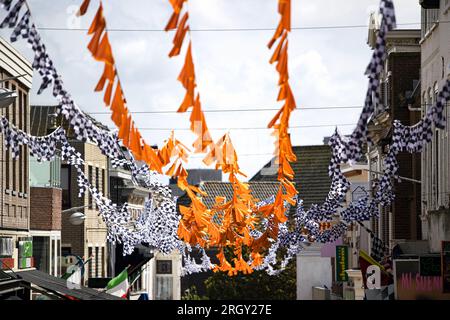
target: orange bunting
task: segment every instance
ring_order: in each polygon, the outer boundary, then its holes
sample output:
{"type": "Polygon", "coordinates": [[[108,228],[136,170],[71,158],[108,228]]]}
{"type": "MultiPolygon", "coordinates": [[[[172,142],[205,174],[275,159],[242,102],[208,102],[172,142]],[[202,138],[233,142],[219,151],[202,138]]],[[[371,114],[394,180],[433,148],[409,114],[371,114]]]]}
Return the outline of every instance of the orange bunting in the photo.
{"type": "MultiPolygon", "coordinates": [[[[293,182],[294,172],[290,163],[295,162],[297,157],[293,151],[289,133],[288,134],[290,116],[292,112],[296,107],[295,99],[289,84],[288,61],[288,34],[291,29],[291,0],[278,0],[278,11],[281,16],[278,26],[273,36],[268,44],[269,50],[278,41],[279,41],[270,59],[271,64],[276,63],[276,69],[279,75],[279,79],[278,84],[280,88],[276,101],[284,101],[283,105],[268,124],[268,127],[274,129],[274,134],[277,139],[275,143],[275,160],[278,165],[278,178],[280,185],[274,203],[263,207],[259,209],[259,214],[268,219],[268,227],[261,237],[257,239],[253,242],[253,250],[258,251],[270,245],[270,239],[276,238],[278,233],[279,224],[287,221],[286,209],[283,202],[285,201],[294,206],[296,202],[295,197],[298,193],[293,182]]],[[[257,261],[262,260],[255,255],[257,261]]]]}
{"type": "MultiPolygon", "coordinates": [[[[132,151],[135,159],[144,161],[148,164],[150,169],[155,170],[160,173],[162,173],[163,164],[156,151],[150,146],[146,144],[130,115],[126,106],[126,100],[123,93],[122,86],[118,78],[113,54],[111,45],[106,28],[106,21],[103,14],[103,8],[101,0],[99,6],[88,31],[88,35],[93,35],[88,45],[88,49],[96,60],[104,63],[104,70],[94,90],[100,92],[105,90],[103,98],[105,105],[110,107],[112,120],[119,129],[118,136],[122,141],[123,145],[132,151]],[[113,95],[114,83],[116,83],[116,87],[113,95]]],[[[89,1],[85,0],[80,7],[79,15],[84,15],[89,7],[89,1]]]]}
{"type": "MultiPolygon", "coordinates": [[[[198,138],[193,142],[194,152],[205,152],[213,142],[207,126],[204,114],[201,108],[200,98],[199,94],[195,92],[196,84],[195,70],[192,55],[192,42],[190,38],[186,54],[184,64],[180,73],[178,79],[186,90],[184,98],[177,111],[181,113],[187,112],[191,107],[193,108],[190,120],[191,124],[190,128],[198,138]]],[[[180,21],[179,19],[184,3],[188,0],[169,0],[174,10],[165,28],[166,31],[175,29],[177,30],[173,39],[173,47],[169,53],[169,57],[173,57],[179,55],[186,35],[190,28],[188,22],[189,18],[189,14],[186,10],[180,21]]]]}

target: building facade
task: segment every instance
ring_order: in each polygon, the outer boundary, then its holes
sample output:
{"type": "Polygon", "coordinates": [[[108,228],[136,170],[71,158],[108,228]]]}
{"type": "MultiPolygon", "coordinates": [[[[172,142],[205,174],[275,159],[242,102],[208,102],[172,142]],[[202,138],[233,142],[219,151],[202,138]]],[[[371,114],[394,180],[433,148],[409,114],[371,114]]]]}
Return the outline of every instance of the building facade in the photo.
{"type": "MultiPolygon", "coordinates": [[[[433,141],[427,145],[422,155],[422,237],[429,240],[431,252],[441,252],[441,240],[450,240],[450,228],[446,227],[450,225],[450,136],[450,127],[447,119],[447,127],[443,130],[436,129],[433,141]]],[[[450,21],[450,0],[441,0],[439,1],[421,1],[422,9],[422,28],[420,44],[422,53],[421,62],[421,88],[422,116],[435,103],[437,95],[443,84],[450,76],[450,23],[444,23],[450,21]]],[[[444,109],[446,113],[446,118],[450,119],[450,109],[448,104],[444,109]]]]}
{"type": "MultiPolygon", "coordinates": [[[[61,160],[58,154],[52,161],[44,162],[40,162],[35,158],[30,155],[29,160],[30,207],[30,233],[33,239],[33,255],[36,269],[57,277],[61,276],[61,243],[62,195],[60,175],[61,169],[61,160]]],[[[32,107],[30,113],[30,134],[37,136],[51,133],[57,126],[49,126],[45,133],[39,130],[39,118],[32,107]]]]}
{"type": "MultiPolygon", "coordinates": [[[[82,197],[78,196],[77,169],[64,163],[50,162],[46,171],[49,175],[42,178],[42,171],[38,174],[33,174],[34,178],[51,187],[60,184],[61,194],[61,257],[78,256],[86,259],[92,258],[86,266],[85,280],[100,278],[106,278],[110,276],[109,259],[109,252],[106,239],[107,229],[99,214],[98,209],[90,193],[85,193],[82,197]],[[74,208],[85,216],[83,223],[75,225],[69,220],[73,211],[68,214],[63,211],[74,208]]],[[[44,135],[61,125],[66,131],[70,143],[81,155],[86,162],[82,169],[92,186],[106,196],[109,196],[109,189],[108,158],[102,154],[99,148],[94,144],[89,142],[85,143],[72,139],[72,130],[67,122],[60,116],[56,116],[56,106],[31,106],[31,115],[34,120],[32,130],[37,135],[44,135]]],[[[67,265],[66,261],[72,261],[69,259],[61,258],[61,272],[65,273],[67,265]]],[[[107,127],[91,118],[100,127],[107,130],[107,127]]]]}
{"type": "MultiPolygon", "coordinates": [[[[376,107],[374,115],[368,125],[370,138],[373,142],[368,151],[370,173],[369,178],[371,186],[377,182],[384,168],[384,159],[389,149],[394,120],[399,120],[405,125],[411,125],[417,123],[420,118],[420,101],[419,97],[420,87],[420,30],[409,30],[403,29],[390,31],[386,37],[387,57],[381,77],[381,103],[376,107]]],[[[399,165],[399,175],[406,178],[400,182],[394,181],[395,201],[388,207],[379,206],[380,214],[379,218],[372,219],[371,230],[383,241],[385,245],[391,248],[400,240],[416,240],[421,238],[420,207],[421,177],[420,154],[410,154],[406,152],[400,152],[397,157],[399,165]]],[[[378,29],[368,31],[376,33],[378,29]]],[[[370,40],[368,45],[375,45],[370,40]]]]}
{"type": "MultiPolygon", "coordinates": [[[[174,252],[168,255],[163,255],[152,248],[142,244],[138,246],[130,256],[123,256],[123,247],[118,243],[116,246],[111,246],[114,256],[112,257],[113,267],[113,273],[111,277],[120,273],[125,267],[130,266],[129,270],[130,278],[138,277],[133,283],[130,293],[130,300],[138,299],[142,294],[147,294],[150,300],[177,300],[181,299],[180,279],[181,269],[181,256],[178,252],[174,252]]],[[[145,201],[149,198],[149,190],[139,186],[134,183],[130,171],[123,168],[114,168],[110,165],[109,170],[109,183],[110,197],[113,202],[121,206],[127,202],[134,219],[144,210],[145,201]]]]}
{"type": "MultiPolygon", "coordinates": [[[[30,191],[28,179],[29,168],[28,163],[29,153],[27,147],[21,146],[19,156],[15,161],[11,157],[11,152],[4,147],[4,136],[0,133],[0,269],[25,269],[33,266],[32,249],[32,240],[30,236],[30,191]]],[[[12,123],[20,129],[29,132],[30,125],[29,98],[33,72],[31,64],[7,42],[0,38],[0,87],[16,92],[17,96],[12,104],[4,108],[0,108],[0,115],[5,117],[12,123]]]]}

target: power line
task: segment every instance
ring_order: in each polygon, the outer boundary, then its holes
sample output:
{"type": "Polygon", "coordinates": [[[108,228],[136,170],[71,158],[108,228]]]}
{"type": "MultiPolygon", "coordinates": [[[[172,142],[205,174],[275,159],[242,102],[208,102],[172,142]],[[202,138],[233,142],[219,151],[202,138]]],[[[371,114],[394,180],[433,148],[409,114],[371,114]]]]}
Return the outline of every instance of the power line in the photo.
{"type": "MultiPolygon", "coordinates": [[[[216,113],[239,112],[250,112],[277,111],[281,108],[259,108],[261,109],[253,108],[244,108],[240,109],[236,108],[234,109],[216,108],[218,109],[203,110],[203,112],[208,113],[216,113]]],[[[328,106],[324,107],[299,107],[293,111],[312,110],[322,110],[345,109],[360,109],[364,106],[328,106]]],[[[152,110],[150,111],[132,111],[129,113],[136,114],[180,114],[176,111],[172,110],[152,110]]],[[[94,115],[108,115],[112,113],[105,111],[101,111],[99,112],[89,112],[89,114],[94,115]]],[[[190,110],[186,112],[191,112],[190,110]]]]}
{"type": "MultiPolygon", "coordinates": [[[[242,32],[265,31],[272,31],[277,29],[273,27],[263,28],[257,28],[196,28],[189,30],[192,32],[242,32]]],[[[313,30],[336,29],[349,29],[364,28],[368,28],[369,26],[365,24],[358,25],[339,25],[317,26],[291,27],[291,30],[313,30]]],[[[141,28],[137,29],[129,28],[108,28],[108,32],[167,32],[163,29],[153,28],[141,28]]],[[[88,31],[88,28],[78,28],[56,27],[37,27],[37,29],[47,31],[88,31]]],[[[412,22],[408,23],[397,23],[397,25],[406,26],[421,25],[421,22],[412,22]]],[[[449,23],[450,21],[438,21],[435,23],[449,23]]]]}
{"type": "MultiPolygon", "coordinates": [[[[345,124],[329,124],[309,125],[290,126],[289,129],[311,128],[331,127],[342,126],[356,126],[356,124],[354,123],[349,123],[345,124]]],[[[147,130],[148,131],[167,131],[176,130],[191,131],[191,129],[189,128],[170,128],[142,127],[138,127],[136,128],[143,131],[147,130]]],[[[233,127],[229,128],[208,128],[211,130],[268,130],[271,128],[265,127],[233,127]]],[[[115,129],[117,128],[113,128],[111,129],[115,129]]]]}

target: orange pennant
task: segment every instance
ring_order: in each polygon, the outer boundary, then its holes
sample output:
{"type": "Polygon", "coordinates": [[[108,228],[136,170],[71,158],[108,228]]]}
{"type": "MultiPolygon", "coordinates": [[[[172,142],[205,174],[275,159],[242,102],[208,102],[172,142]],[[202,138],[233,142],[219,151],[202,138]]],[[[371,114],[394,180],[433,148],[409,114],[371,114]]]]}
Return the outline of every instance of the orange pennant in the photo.
{"type": "Polygon", "coordinates": [[[78,13],[77,11],[77,16],[82,16],[87,12],[90,2],[90,0],[84,0],[80,7],[78,13]]]}

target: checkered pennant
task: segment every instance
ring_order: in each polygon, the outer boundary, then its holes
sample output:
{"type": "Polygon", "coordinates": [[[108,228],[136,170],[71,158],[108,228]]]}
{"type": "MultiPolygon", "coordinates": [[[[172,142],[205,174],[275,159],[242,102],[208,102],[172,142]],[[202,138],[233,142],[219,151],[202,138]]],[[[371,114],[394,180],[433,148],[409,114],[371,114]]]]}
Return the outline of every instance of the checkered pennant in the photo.
{"type": "Polygon", "coordinates": [[[15,42],[21,37],[25,39],[28,38],[29,33],[29,29],[30,19],[31,18],[29,9],[23,15],[21,19],[14,29],[10,37],[11,42],[15,42]]]}
{"type": "Polygon", "coordinates": [[[5,8],[8,12],[8,13],[4,20],[0,23],[0,28],[7,28],[5,27],[11,28],[15,27],[17,23],[18,19],[19,13],[25,1],[23,0],[18,0],[17,2],[11,10],[10,8],[10,4],[8,4],[5,8]]]}
{"type": "Polygon", "coordinates": [[[11,10],[10,9],[11,4],[13,0],[0,0],[0,6],[6,10],[7,11],[11,10]]]}
{"type": "Polygon", "coordinates": [[[372,234],[371,252],[371,256],[375,261],[380,262],[381,262],[384,256],[384,246],[383,241],[376,236],[372,234]]]}

